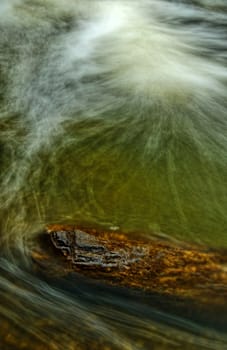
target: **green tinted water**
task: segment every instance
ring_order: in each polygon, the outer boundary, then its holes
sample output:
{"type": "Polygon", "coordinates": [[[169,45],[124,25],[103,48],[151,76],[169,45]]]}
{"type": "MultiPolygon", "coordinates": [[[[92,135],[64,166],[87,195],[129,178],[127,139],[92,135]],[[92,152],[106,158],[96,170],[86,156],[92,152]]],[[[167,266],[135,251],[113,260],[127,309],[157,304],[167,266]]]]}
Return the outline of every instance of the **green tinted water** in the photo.
{"type": "Polygon", "coordinates": [[[117,227],[124,231],[137,231],[149,234],[162,234],[184,241],[204,243],[213,246],[227,246],[225,209],[227,205],[226,166],[217,161],[202,154],[185,134],[173,135],[167,134],[159,153],[154,156],[148,152],[144,153],[144,137],[146,141],[147,131],[139,127],[135,132],[135,125],[130,126],[130,115],[129,120],[113,124],[105,121],[73,123],[65,128],[64,134],[57,138],[49,151],[41,152],[33,161],[27,178],[13,205],[16,211],[22,205],[26,207],[27,220],[38,221],[46,223],[62,222],[67,223],[83,223],[106,228],[117,227]],[[133,137],[127,136],[133,133],[133,137]]]}
{"type": "Polygon", "coordinates": [[[53,279],[44,275],[37,275],[30,257],[32,248],[37,247],[36,235],[49,223],[72,223],[130,232],[134,236],[139,232],[150,237],[154,234],[168,239],[205,244],[212,247],[227,247],[227,102],[226,7],[222,0],[216,0],[214,6],[207,0],[189,1],[47,0],[2,0],[0,4],[0,264],[0,317],[3,335],[0,340],[4,350],[30,347],[60,350],[77,349],[78,343],[83,345],[82,349],[89,349],[101,338],[113,349],[169,349],[178,347],[188,349],[225,349],[227,344],[225,335],[187,320],[187,314],[181,318],[165,313],[128,294],[122,296],[120,291],[96,288],[75,277],[53,279]]]}

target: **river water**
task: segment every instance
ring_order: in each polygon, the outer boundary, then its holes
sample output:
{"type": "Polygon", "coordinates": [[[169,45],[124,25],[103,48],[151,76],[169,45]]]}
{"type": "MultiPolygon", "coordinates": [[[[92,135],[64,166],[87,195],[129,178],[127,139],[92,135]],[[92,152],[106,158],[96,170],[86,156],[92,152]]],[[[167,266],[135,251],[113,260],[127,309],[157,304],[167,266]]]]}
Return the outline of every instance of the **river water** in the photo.
{"type": "Polygon", "coordinates": [[[0,339],[1,349],[174,349],[227,349],[227,336],[215,327],[208,329],[197,323],[163,312],[135,297],[116,290],[87,285],[86,281],[67,278],[51,278],[35,273],[29,252],[36,246],[36,237],[47,223],[78,223],[106,229],[119,229],[124,232],[142,232],[148,236],[153,234],[173,240],[203,244],[216,248],[227,247],[227,50],[227,4],[225,0],[164,1],[146,0],[1,0],[0,7],[0,238],[1,247],[0,268],[0,314],[1,328],[0,339]]]}

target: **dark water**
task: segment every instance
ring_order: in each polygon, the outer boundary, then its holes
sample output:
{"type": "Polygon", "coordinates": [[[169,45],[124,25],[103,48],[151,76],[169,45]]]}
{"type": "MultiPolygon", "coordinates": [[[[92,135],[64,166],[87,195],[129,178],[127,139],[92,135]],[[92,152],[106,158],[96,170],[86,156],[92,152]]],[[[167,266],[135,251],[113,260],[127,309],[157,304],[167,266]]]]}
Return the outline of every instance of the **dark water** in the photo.
{"type": "Polygon", "coordinates": [[[1,349],[80,349],[174,349],[182,346],[186,349],[227,349],[227,335],[211,321],[209,329],[198,323],[161,311],[138,294],[129,296],[128,292],[90,285],[86,281],[73,278],[48,278],[35,272],[29,253],[37,245],[36,236],[47,223],[81,223],[128,232],[142,232],[148,236],[154,234],[171,239],[206,244],[212,247],[227,247],[227,98],[227,3],[223,0],[172,1],[138,0],[127,1],[109,0],[92,1],[86,0],[1,0],[0,9],[0,223],[1,230],[0,291],[1,349]]]}

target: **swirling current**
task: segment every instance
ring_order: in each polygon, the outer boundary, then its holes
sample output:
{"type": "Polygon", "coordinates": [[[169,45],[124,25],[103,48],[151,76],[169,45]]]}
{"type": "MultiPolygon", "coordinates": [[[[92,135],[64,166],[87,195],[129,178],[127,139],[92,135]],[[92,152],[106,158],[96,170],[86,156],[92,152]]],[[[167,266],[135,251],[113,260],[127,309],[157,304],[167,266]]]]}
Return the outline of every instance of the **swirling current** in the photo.
{"type": "Polygon", "coordinates": [[[76,223],[115,229],[125,232],[142,232],[148,237],[153,235],[184,242],[204,244],[213,248],[227,247],[227,6],[226,0],[4,0],[0,4],[0,325],[0,346],[2,350],[15,349],[128,349],[227,349],[227,335],[215,327],[207,328],[200,324],[166,312],[127,292],[88,284],[83,278],[47,276],[35,271],[30,253],[37,244],[36,236],[50,223],[76,223]]]}

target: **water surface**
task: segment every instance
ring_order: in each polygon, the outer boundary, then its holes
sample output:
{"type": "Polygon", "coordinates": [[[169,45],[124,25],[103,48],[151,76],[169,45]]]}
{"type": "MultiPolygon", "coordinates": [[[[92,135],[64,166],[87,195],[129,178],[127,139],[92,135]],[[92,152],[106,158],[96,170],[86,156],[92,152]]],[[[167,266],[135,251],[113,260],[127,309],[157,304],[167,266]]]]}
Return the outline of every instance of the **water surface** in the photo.
{"type": "Polygon", "coordinates": [[[29,253],[36,244],[35,237],[47,223],[78,223],[107,229],[118,228],[124,232],[142,232],[150,238],[153,234],[170,239],[207,245],[211,247],[227,247],[227,99],[227,11],[226,2],[221,0],[174,1],[136,0],[127,1],[109,0],[96,1],[82,0],[2,0],[0,6],[0,206],[1,238],[0,317],[18,342],[4,340],[4,349],[17,348],[25,343],[59,349],[104,347],[98,343],[100,339],[111,348],[134,349],[168,349],[172,347],[224,349],[227,345],[225,335],[215,328],[207,330],[202,326],[146,306],[134,296],[129,301],[120,292],[88,288],[84,282],[49,279],[35,274],[29,253]]]}

